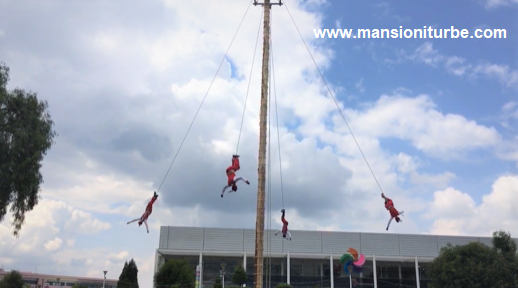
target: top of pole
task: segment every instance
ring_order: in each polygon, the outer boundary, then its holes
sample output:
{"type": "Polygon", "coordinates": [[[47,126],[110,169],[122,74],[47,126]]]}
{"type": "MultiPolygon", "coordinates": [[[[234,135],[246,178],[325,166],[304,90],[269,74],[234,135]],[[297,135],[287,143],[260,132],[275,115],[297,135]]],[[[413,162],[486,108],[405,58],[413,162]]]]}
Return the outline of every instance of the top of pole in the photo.
{"type": "MultiPolygon", "coordinates": [[[[271,3],[269,3],[270,7],[274,5],[282,6],[283,5],[282,0],[280,0],[276,3],[269,2],[271,3]]],[[[266,4],[264,3],[260,3],[256,0],[254,0],[254,1],[253,5],[255,6],[259,5],[263,6],[266,4]]]]}

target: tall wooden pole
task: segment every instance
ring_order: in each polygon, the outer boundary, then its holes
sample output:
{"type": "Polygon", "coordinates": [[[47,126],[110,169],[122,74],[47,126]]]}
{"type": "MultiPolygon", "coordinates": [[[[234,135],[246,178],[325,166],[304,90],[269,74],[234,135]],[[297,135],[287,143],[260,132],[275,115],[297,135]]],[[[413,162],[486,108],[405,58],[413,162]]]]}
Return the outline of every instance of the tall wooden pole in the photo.
{"type": "Polygon", "coordinates": [[[261,91],[260,122],[260,138],[259,145],[258,168],[258,182],[257,203],[255,249],[255,288],[263,288],[263,274],[264,270],[263,266],[264,234],[265,200],[266,164],[267,125],[268,105],[269,62],[270,50],[270,0],[264,0],[263,6],[264,10],[263,46],[262,72],[261,91]]]}

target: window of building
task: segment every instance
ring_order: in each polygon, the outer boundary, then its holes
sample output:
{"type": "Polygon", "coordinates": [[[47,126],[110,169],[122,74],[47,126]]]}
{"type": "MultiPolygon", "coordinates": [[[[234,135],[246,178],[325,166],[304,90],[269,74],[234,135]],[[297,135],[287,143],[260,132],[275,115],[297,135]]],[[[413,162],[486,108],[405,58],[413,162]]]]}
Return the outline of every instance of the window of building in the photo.
{"type": "Polygon", "coordinates": [[[376,261],[377,277],[377,278],[394,279],[399,279],[399,264],[400,263],[396,262],[376,261]]]}
{"type": "Polygon", "coordinates": [[[293,258],[291,259],[290,260],[290,276],[302,276],[303,274],[303,260],[301,259],[293,258]]]}
{"type": "Polygon", "coordinates": [[[361,271],[361,278],[368,278],[373,279],[374,276],[373,275],[374,271],[373,266],[373,261],[369,260],[367,260],[363,266],[361,271]]]}

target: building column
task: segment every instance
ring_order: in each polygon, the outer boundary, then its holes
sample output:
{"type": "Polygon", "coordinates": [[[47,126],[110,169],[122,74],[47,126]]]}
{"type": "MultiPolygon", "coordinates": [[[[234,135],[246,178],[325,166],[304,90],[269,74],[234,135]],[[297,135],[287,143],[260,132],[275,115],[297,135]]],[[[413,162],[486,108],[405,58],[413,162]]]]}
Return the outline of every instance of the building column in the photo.
{"type": "Polygon", "coordinates": [[[155,265],[154,270],[155,274],[159,271],[160,267],[164,264],[165,264],[165,258],[157,251],[155,251],[155,265]]]}
{"type": "MultiPolygon", "coordinates": [[[[243,260],[243,267],[245,271],[246,273],[247,271],[247,255],[246,251],[244,251],[243,260]]],[[[242,286],[245,287],[246,287],[246,283],[242,286]]]]}
{"type": "Polygon", "coordinates": [[[420,288],[420,284],[419,269],[418,259],[416,255],[415,257],[415,262],[416,278],[416,282],[417,286],[415,287],[420,288]]]}
{"type": "Polygon", "coordinates": [[[331,252],[330,257],[330,280],[331,288],[334,288],[334,262],[333,255],[331,252]]]}
{"type": "Polygon", "coordinates": [[[373,255],[373,274],[374,284],[374,288],[375,288],[379,287],[377,285],[377,277],[376,260],[375,255],[373,255]]]}
{"type": "Polygon", "coordinates": [[[290,261],[290,255],[288,251],[287,258],[287,284],[290,284],[290,278],[291,270],[290,272],[291,268],[290,261]]]}
{"type": "Polygon", "coordinates": [[[200,252],[199,257],[199,264],[200,270],[199,283],[200,287],[198,288],[202,288],[204,286],[203,283],[203,274],[204,270],[203,263],[203,254],[204,253],[200,252]]]}
{"type": "Polygon", "coordinates": [[[402,276],[401,265],[401,261],[398,265],[398,269],[399,281],[400,286],[402,283],[402,276]]]}
{"type": "Polygon", "coordinates": [[[158,267],[160,258],[158,257],[160,257],[157,250],[156,252],[155,250],[155,261],[154,274],[152,275],[156,275],[157,271],[158,271],[158,267]]]}

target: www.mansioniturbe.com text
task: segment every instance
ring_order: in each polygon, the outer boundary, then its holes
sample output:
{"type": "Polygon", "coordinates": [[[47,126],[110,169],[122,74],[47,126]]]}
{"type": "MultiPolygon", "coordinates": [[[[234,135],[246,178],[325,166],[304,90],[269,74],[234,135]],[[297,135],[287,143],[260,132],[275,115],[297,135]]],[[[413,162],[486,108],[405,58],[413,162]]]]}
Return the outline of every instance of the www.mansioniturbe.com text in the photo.
{"type": "Polygon", "coordinates": [[[476,29],[472,35],[468,29],[457,29],[453,26],[447,29],[439,29],[425,26],[421,29],[404,29],[401,25],[398,29],[357,29],[356,35],[353,35],[353,29],[314,29],[315,38],[357,38],[361,39],[370,38],[432,38],[449,38],[453,39],[460,38],[507,38],[506,29],[476,29]]]}

